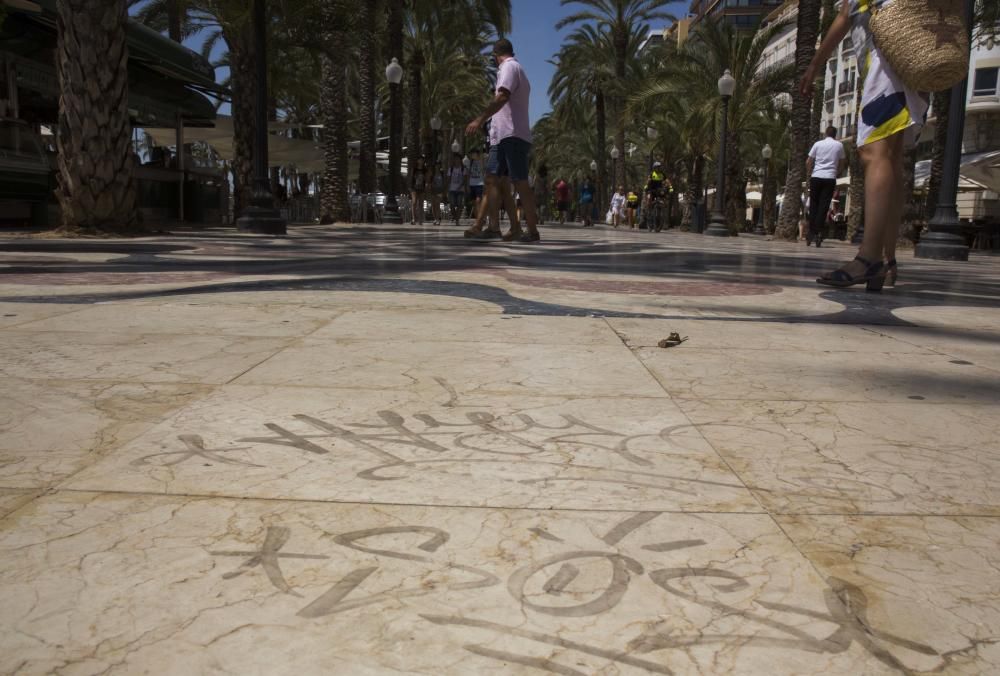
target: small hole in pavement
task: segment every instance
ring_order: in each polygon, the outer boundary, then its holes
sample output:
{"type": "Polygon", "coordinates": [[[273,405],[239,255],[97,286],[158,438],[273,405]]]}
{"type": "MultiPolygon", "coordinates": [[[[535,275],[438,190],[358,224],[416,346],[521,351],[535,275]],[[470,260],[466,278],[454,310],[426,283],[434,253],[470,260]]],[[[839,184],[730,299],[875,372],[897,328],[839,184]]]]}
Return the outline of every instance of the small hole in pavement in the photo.
{"type": "Polygon", "coordinates": [[[918,395],[912,395],[908,397],[908,398],[912,400],[925,400],[925,397],[918,395]]]}
{"type": "Polygon", "coordinates": [[[973,363],[965,360],[951,360],[950,363],[958,365],[974,365],[973,363]]]}

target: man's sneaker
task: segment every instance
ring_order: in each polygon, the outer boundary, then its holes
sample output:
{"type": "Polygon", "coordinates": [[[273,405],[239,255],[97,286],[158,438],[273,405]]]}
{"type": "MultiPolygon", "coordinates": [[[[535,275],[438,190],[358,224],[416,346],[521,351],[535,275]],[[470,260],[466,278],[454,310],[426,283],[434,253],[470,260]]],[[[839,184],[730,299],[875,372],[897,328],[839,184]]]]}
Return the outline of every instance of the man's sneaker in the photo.
{"type": "Polygon", "coordinates": [[[502,240],[506,242],[519,241],[522,236],[523,236],[523,232],[519,229],[516,230],[512,228],[502,235],[502,240]]]}
{"type": "Polygon", "coordinates": [[[524,232],[517,241],[521,243],[533,243],[540,242],[540,234],[537,232],[532,233],[530,232],[524,232]]]}

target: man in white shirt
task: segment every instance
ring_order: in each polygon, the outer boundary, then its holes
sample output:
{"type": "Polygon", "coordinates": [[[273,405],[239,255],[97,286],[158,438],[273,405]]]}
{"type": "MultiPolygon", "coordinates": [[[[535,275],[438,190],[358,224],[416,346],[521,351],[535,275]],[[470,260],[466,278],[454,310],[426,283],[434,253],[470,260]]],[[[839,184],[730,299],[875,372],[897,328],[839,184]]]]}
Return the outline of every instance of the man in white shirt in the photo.
{"type": "Polygon", "coordinates": [[[491,120],[491,135],[497,144],[491,145],[491,154],[487,169],[487,192],[491,210],[503,200],[506,205],[506,194],[500,194],[501,179],[508,177],[521,197],[527,223],[528,232],[522,233],[519,226],[512,223],[511,231],[504,236],[504,240],[531,243],[540,241],[537,225],[537,214],[533,191],[528,182],[529,163],[532,138],[528,114],[530,93],[530,84],[525,72],[514,56],[513,47],[508,39],[500,39],[494,45],[493,54],[499,64],[495,94],[495,98],[481,115],[468,124],[466,131],[469,135],[477,133],[487,120],[491,120]]]}
{"type": "Polygon", "coordinates": [[[809,231],[807,235],[807,245],[814,242],[818,248],[822,242],[826,218],[836,187],[836,180],[846,164],[846,154],[842,143],[836,140],[837,129],[831,126],[826,129],[826,138],[815,143],[810,150],[807,161],[807,170],[810,176],[809,219],[809,231]]]}

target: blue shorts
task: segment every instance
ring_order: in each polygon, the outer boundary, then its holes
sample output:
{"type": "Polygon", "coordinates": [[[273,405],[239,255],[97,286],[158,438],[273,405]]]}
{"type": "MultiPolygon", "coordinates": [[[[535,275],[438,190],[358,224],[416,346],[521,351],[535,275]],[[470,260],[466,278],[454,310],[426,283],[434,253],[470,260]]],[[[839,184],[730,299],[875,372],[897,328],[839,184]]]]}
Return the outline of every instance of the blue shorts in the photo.
{"type": "Polygon", "coordinates": [[[475,185],[473,186],[469,186],[470,199],[474,200],[479,199],[483,196],[484,190],[484,185],[475,185]]]}
{"type": "Polygon", "coordinates": [[[487,166],[488,173],[502,177],[508,177],[515,182],[528,180],[531,143],[516,137],[509,137],[501,140],[497,146],[491,146],[487,166]]]}

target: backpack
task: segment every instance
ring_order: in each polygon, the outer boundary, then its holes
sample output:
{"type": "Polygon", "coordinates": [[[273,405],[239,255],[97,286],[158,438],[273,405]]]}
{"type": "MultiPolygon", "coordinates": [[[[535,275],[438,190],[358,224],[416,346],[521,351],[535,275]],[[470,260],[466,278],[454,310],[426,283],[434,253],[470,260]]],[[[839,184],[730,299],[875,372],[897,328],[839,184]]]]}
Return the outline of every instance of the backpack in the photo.
{"type": "Polygon", "coordinates": [[[968,76],[970,44],[965,18],[964,0],[896,0],[886,8],[875,11],[875,2],[872,0],[872,15],[869,25],[875,45],[888,61],[892,68],[909,88],[922,92],[945,91],[968,76]]]}

